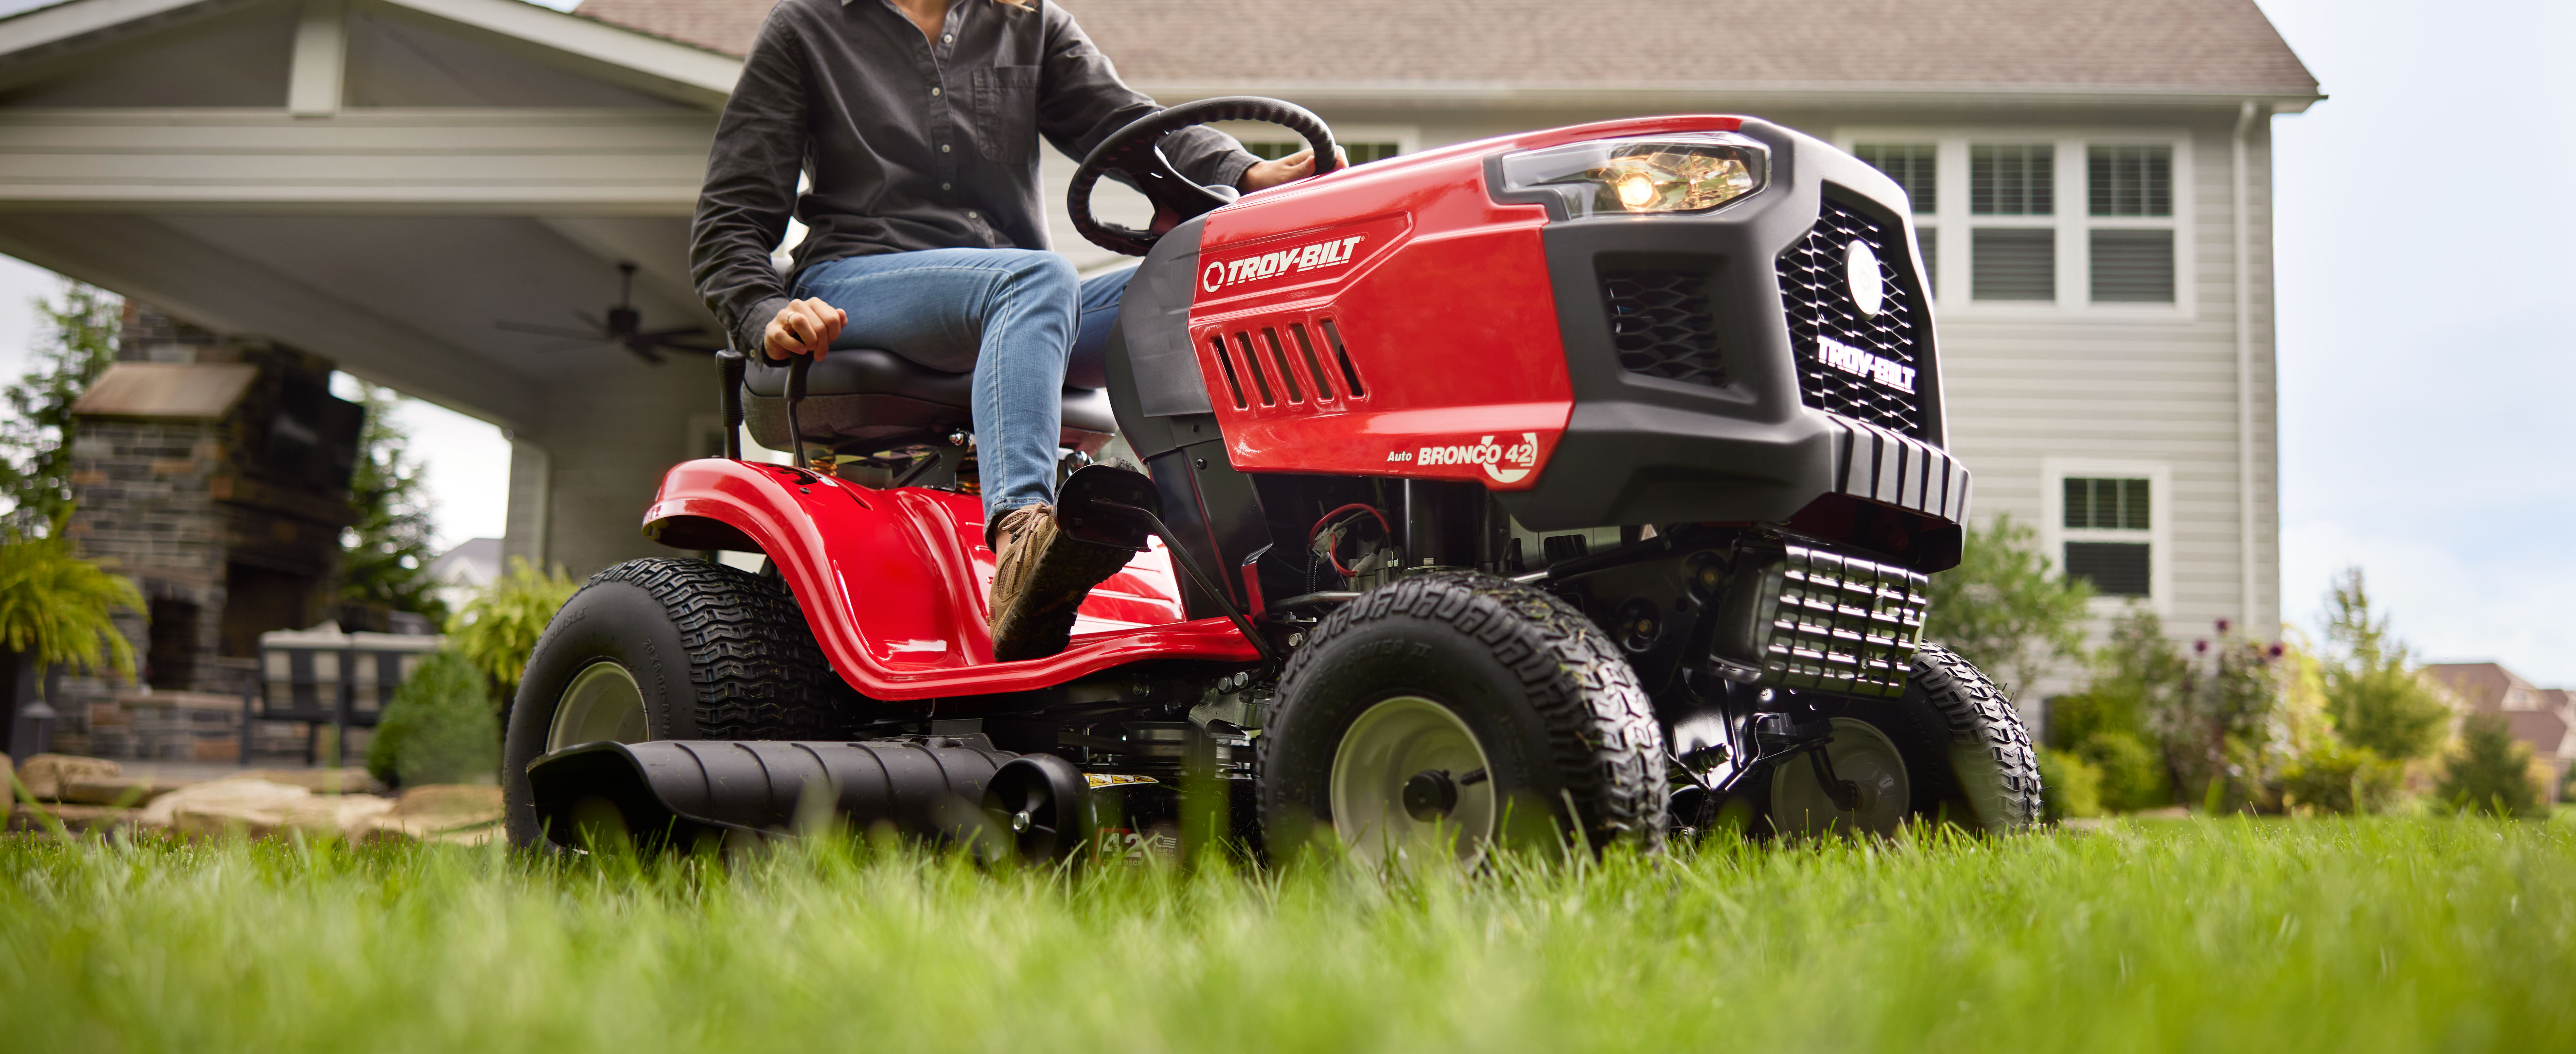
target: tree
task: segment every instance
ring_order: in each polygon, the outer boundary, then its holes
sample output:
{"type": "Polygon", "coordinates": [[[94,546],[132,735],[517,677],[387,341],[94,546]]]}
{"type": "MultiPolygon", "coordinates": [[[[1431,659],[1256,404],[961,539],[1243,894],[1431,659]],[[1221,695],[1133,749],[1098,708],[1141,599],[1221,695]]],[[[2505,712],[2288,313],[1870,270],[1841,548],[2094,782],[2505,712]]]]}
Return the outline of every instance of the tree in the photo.
{"type": "Polygon", "coordinates": [[[437,596],[438,581],[431,576],[433,515],[423,488],[423,466],[408,456],[409,435],[391,417],[401,397],[387,388],[361,382],[361,402],[366,415],[350,485],[350,501],[360,520],[343,534],[342,598],[428,615],[434,622],[446,620],[445,602],[437,596]]]}
{"type": "Polygon", "coordinates": [[[493,582],[446,623],[451,645],[490,680],[503,705],[513,696],[534,647],[554,615],[581,585],[568,577],[558,565],[541,574],[523,558],[513,556],[509,572],[493,582]]]}
{"type": "Polygon", "coordinates": [[[21,535],[49,535],[70,517],[74,497],[69,474],[75,426],[70,407],[113,362],[122,319],[123,302],[106,291],[67,280],[57,300],[36,299],[34,306],[44,328],[27,373],[4,392],[10,413],[0,420],[0,501],[7,502],[6,519],[21,535]]]}
{"type": "Polygon", "coordinates": [[[1925,636],[1946,645],[2002,683],[2008,694],[2017,694],[2037,680],[2052,660],[2083,655],[2083,628],[2093,590],[2088,581],[2068,579],[2052,570],[2046,557],[2036,549],[2036,531],[2001,514],[1984,530],[1967,534],[1961,565],[1931,576],[1929,612],[1925,636]]]}
{"type": "Polygon", "coordinates": [[[2498,712],[2471,716],[2463,724],[2460,749],[2449,758],[2436,790],[2437,798],[2461,811],[2490,813],[2502,817],[2538,817],[2546,814],[2539,787],[2532,775],[2532,747],[2512,736],[2508,719],[2498,712]]]}
{"type": "Polygon", "coordinates": [[[2443,743],[2454,711],[2441,693],[2423,679],[2406,646],[2391,636],[2386,617],[2374,618],[2360,568],[2350,567],[2336,577],[2330,596],[2333,609],[2325,634],[2334,650],[2323,665],[2327,711],[2334,719],[2338,736],[2349,744],[2370,749],[2385,759],[2403,761],[2431,756],[2443,743]]]}
{"type": "Polygon", "coordinates": [[[73,554],[69,540],[58,533],[37,538],[12,527],[0,528],[0,644],[37,665],[39,692],[46,678],[40,672],[57,664],[87,675],[110,669],[130,680],[135,671],[133,646],[110,620],[115,610],[144,611],[144,601],[134,583],[73,554]]]}

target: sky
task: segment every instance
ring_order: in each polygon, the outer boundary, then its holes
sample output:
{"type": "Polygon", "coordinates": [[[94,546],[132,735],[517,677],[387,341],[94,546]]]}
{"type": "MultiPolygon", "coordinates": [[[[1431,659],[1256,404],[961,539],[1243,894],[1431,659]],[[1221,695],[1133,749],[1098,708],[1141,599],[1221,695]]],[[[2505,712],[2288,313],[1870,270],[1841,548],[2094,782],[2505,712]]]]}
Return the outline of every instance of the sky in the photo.
{"type": "MultiPolygon", "coordinates": [[[[2347,565],[2362,568],[2376,603],[2422,659],[2499,661],[2544,685],[2576,685],[2576,555],[2559,547],[2553,525],[2576,525],[2576,435],[2560,410],[2576,387],[2576,331],[2549,322],[2576,316],[2576,199],[2557,182],[2576,162],[2576,5],[2532,0],[2259,0],[2330,97],[2302,114],[2275,118],[2284,617],[2314,634],[2332,576],[2347,565]]],[[[414,401],[401,410],[423,453],[444,544],[503,531],[507,448],[497,428],[414,401]]],[[[53,291],[51,275],[0,256],[0,376],[15,376],[31,333],[30,297],[53,291]]],[[[35,4],[0,0],[0,15],[35,4]]]]}

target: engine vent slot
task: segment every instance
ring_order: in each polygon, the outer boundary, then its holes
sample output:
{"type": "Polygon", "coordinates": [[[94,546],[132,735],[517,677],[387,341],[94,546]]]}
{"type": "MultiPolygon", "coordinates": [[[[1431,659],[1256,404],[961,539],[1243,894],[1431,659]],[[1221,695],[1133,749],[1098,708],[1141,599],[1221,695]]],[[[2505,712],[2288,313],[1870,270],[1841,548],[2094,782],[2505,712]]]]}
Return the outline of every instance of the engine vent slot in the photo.
{"type": "Polygon", "coordinates": [[[1621,367],[1632,373],[1721,388],[1729,382],[1717,344],[1715,321],[1705,272],[1691,269],[1631,268],[1601,270],[1598,275],[1612,340],[1621,367]]]}
{"type": "Polygon", "coordinates": [[[1819,219],[1807,234],[1780,255],[1777,271],[1804,404],[1919,438],[1923,436],[1921,346],[1913,282],[1898,269],[1911,261],[1899,226],[1874,219],[1828,196],[1822,200],[1819,219]],[[1875,258],[1881,304],[1875,315],[1863,312],[1852,287],[1851,246],[1865,244],[1875,258]]]}
{"type": "Polygon", "coordinates": [[[1331,350],[1352,399],[1365,399],[1367,393],[1345,344],[1339,329],[1334,320],[1327,318],[1317,321],[1331,350]]]}
{"type": "Polygon", "coordinates": [[[1290,323],[1288,327],[1289,335],[1296,345],[1309,375],[1316,385],[1318,401],[1329,401],[1334,399],[1333,389],[1318,359],[1311,339],[1302,323],[1290,323]]]}
{"type": "Polygon", "coordinates": [[[1238,410],[1249,408],[1223,335],[1210,335],[1209,342],[1219,364],[1235,406],[1238,410]]]}
{"type": "Polygon", "coordinates": [[[1281,375],[1288,401],[1293,404],[1303,403],[1305,399],[1296,371],[1291,365],[1275,328],[1266,327],[1261,330],[1261,343],[1266,345],[1281,375]]]}
{"type": "Polygon", "coordinates": [[[1258,353],[1246,333],[1239,332],[1233,335],[1235,343],[1242,353],[1243,359],[1254,382],[1261,404],[1265,406],[1275,406],[1277,401],[1261,364],[1258,353]]]}

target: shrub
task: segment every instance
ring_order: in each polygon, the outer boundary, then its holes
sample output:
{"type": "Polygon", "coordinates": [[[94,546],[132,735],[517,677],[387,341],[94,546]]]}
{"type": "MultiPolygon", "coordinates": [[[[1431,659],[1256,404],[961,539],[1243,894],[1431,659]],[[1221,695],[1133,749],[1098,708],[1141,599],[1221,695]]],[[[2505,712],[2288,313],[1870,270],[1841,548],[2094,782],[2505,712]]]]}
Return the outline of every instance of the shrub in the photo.
{"type": "Polygon", "coordinates": [[[1945,644],[1994,678],[2012,696],[2027,688],[2055,658],[2080,656],[2092,587],[2084,580],[2070,580],[2054,571],[2036,545],[2036,531],[2000,515],[1983,531],[1971,531],[1965,539],[1961,565],[1931,577],[1925,638],[1945,644]]]}
{"type": "Polygon", "coordinates": [[[2503,714],[2477,714],[2463,723],[2460,748],[2447,761],[2436,791],[2438,799],[2463,812],[2484,812],[2506,817],[2540,817],[2546,813],[2538,783],[2532,777],[2532,747],[2511,735],[2509,723],[2503,714]]]}
{"type": "Polygon", "coordinates": [[[492,682],[498,699],[504,703],[514,695],[530,654],[553,616],[581,585],[567,576],[559,565],[540,573],[519,556],[511,558],[509,573],[495,580],[447,622],[449,645],[492,682]]]}
{"type": "Polygon", "coordinates": [[[2100,816],[2103,810],[2099,795],[2102,774],[2099,768],[2078,755],[2050,748],[2042,748],[2038,758],[2042,781],[2044,818],[2051,821],[2074,817],[2100,816]]]}
{"type": "Polygon", "coordinates": [[[499,755],[499,734],[485,680],[469,661],[451,650],[428,654],[387,704],[367,754],[367,769],[378,779],[407,786],[467,782],[496,772],[499,755]]]}
{"type": "Polygon", "coordinates": [[[2280,781],[2282,805],[2287,810],[2311,809],[2323,812],[2345,814],[2385,812],[2399,800],[2404,777],[2404,764],[2385,759],[2367,747],[2348,746],[2327,738],[2282,769],[2280,781]]]}
{"type": "Polygon", "coordinates": [[[2164,764],[2157,751],[2138,735],[2105,731],[2096,734],[2077,746],[2075,753],[2093,765],[2100,773],[2100,800],[2105,810],[2125,812],[2164,806],[2171,803],[2172,797],[2164,764]]]}

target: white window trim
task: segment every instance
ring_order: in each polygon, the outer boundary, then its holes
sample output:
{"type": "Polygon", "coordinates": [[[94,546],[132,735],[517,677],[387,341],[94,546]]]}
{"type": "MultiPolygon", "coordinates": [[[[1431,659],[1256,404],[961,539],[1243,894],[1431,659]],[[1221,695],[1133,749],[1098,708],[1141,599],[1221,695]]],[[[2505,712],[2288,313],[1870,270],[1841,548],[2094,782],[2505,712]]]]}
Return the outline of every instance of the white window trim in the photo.
{"type": "MultiPolygon", "coordinates": [[[[2062,574],[2065,542],[2146,540],[2150,546],[2149,593],[2146,605],[2160,616],[2170,616],[2172,593],[2172,497],[2170,466],[2164,462],[2051,457],[2042,459],[2040,545],[2052,568],[2062,574]],[[2144,478],[2149,481],[2150,525],[2147,531],[2095,529],[2071,529],[2064,527],[2064,481],[2069,478],[2144,478]]],[[[2137,602],[2133,597],[2095,597],[2091,606],[2096,615],[2115,615],[2137,602]]]]}
{"type": "Polygon", "coordinates": [[[1912,217],[1917,228],[1936,231],[1935,302],[1944,319],[1976,321],[2045,318],[2187,322],[2197,319],[2197,255],[2192,244],[2196,212],[2194,155],[2190,130],[2158,128],[2119,131],[2051,128],[1911,128],[1864,126],[1836,130],[1832,142],[1847,151],[1859,143],[1937,143],[1935,211],[1912,217]],[[2092,303],[2089,277],[2090,232],[2094,229],[2168,229],[2173,231],[2175,300],[2172,304],[2092,303]],[[1971,297],[1973,230],[1977,227],[2054,228],[2057,233],[2057,295],[2054,301],[1977,301],[1971,297]],[[1969,155],[1972,145],[2036,144],[2052,143],[2055,168],[2053,216],[1972,216],[1969,211],[1969,155]],[[2169,146],[2173,161],[2173,215],[2169,217],[2091,217],[2087,147],[2099,146],[2169,146]]]}

